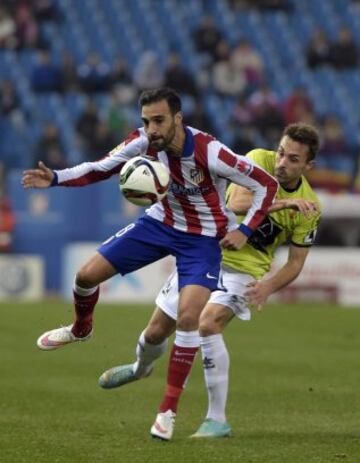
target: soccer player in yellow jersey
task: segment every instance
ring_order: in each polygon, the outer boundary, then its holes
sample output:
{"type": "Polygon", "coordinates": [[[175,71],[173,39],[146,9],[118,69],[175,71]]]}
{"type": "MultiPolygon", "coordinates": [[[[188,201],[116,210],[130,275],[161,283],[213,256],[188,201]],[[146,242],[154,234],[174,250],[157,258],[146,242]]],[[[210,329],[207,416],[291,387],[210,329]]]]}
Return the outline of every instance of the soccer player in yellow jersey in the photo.
{"type": "MultiPolygon", "coordinates": [[[[223,250],[223,283],[227,291],[214,291],[200,316],[199,330],[206,386],[208,391],[209,404],[206,418],[198,430],[192,437],[225,437],[231,435],[231,429],[226,420],[225,411],[228,386],[229,355],[223,339],[222,332],[234,316],[244,320],[250,320],[249,304],[262,308],[270,295],[289,284],[300,274],[311,246],[314,242],[320,211],[318,199],[303,174],[312,169],[319,146],[318,132],[312,127],[301,123],[286,126],[281,138],[277,152],[260,149],[255,149],[248,154],[258,165],[277,178],[280,184],[276,200],[269,210],[268,215],[241,250],[223,250]],[[275,250],[283,243],[289,243],[289,251],[287,263],[271,277],[263,278],[269,270],[274,257],[275,250]]],[[[133,364],[116,367],[105,372],[100,378],[100,386],[107,388],[117,387],[149,375],[153,368],[154,361],[165,351],[167,337],[174,331],[178,301],[177,272],[173,272],[156,299],[157,307],[147,327],[140,336],[137,351],[137,361],[133,364]]],[[[231,184],[227,193],[227,205],[238,215],[239,223],[252,203],[252,193],[244,188],[231,184]]],[[[167,440],[171,439],[173,433],[175,414],[171,407],[168,413],[159,413],[151,430],[152,436],[167,440]]],[[[167,389],[165,393],[170,405],[172,397],[179,397],[179,392],[167,389]]]]}

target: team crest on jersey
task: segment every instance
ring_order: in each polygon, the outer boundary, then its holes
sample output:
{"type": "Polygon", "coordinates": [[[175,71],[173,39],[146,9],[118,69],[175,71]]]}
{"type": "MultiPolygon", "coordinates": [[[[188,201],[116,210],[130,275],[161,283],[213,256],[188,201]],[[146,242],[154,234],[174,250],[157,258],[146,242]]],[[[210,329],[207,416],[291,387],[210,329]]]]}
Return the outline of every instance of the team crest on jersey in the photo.
{"type": "Polygon", "coordinates": [[[252,165],[244,160],[239,159],[237,163],[237,169],[242,173],[246,175],[249,175],[250,171],[251,173],[252,165]]]}
{"type": "Polygon", "coordinates": [[[203,170],[199,168],[194,168],[190,169],[190,177],[193,182],[197,184],[201,183],[204,179],[205,178],[203,170]]]}
{"type": "Polygon", "coordinates": [[[115,154],[121,151],[122,151],[122,150],[125,146],[125,142],[122,142],[113,149],[109,152],[110,156],[115,154]]]}

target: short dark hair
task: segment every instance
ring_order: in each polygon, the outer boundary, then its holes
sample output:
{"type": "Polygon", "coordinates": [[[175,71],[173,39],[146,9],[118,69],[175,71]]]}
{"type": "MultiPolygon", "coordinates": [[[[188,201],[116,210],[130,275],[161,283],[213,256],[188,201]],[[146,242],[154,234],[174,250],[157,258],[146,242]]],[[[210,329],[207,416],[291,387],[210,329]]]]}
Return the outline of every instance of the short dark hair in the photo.
{"type": "Polygon", "coordinates": [[[289,136],[293,140],[304,145],[308,146],[308,162],[314,159],[319,149],[320,143],[320,139],[318,131],[316,128],[308,124],[297,122],[299,123],[288,124],[285,128],[282,136],[289,136]]]}
{"type": "Polygon", "coordinates": [[[181,100],[179,96],[173,89],[166,87],[162,87],[160,88],[151,90],[147,90],[142,92],[139,98],[139,106],[141,107],[146,106],[159,101],[166,100],[171,111],[173,115],[177,113],[182,110],[181,100]]]}

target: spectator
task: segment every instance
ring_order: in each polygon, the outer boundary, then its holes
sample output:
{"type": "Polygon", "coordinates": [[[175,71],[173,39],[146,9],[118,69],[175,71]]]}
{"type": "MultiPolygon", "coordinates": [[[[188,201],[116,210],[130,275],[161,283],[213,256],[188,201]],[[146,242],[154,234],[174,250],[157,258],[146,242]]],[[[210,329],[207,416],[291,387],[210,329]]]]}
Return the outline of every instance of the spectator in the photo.
{"type": "Polygon", "coordinates": [[[231,123],[235,126],[240,125],[248,125],[252,123],[253,119],[253,114],[248,102],[244,94],[239,95],[233,108],[231,119],[231,123]]]}
{"type": "Polygon", "coordinates": [[[152,51],[147,50],[141,55],[134,72],[134,80],[139,91],[146,90],[154,89],[162,86],[164,81],[164,73],[158,61],[157,55],[152,51]]]}
{"type": "Polygon", "coordinates": [[[229,53],[229,48],[221,46],[221,48],[217,50],[219,61],[214,64],[212,71],[212,78],[215,91],[222,97],[238,97],[244,90],[246,86],[246,80],[243,73],[235,70],[233,62],[230,58],[229,53]]]}
{"type": "Polygon", "coordinates": [[[123,100],[121,96],[117,90],[113,90],[111,97],[111,101],[107,117],[108,126],[111,133],[112,133],[116,140],[122,140],[126,135],[129,130],[129,126],[126,114],[124,110],[123,100]]]}
{"type": "Polygon", "coordinates": [[[110,131],[106,123],[104,122],[100,122],[96,125],[94,134],[90,140],[89,149],[86,155],[86,161],[93,161],[97,160],[105,155],[113,149],[117,142],[114,136],[110,131]]]}
{"type": "Polygon", "coordinates": [[[13,125],[18,128],[22,128],[25,121],[25,117],[20,105],[19,99],[14,85],[10,80],[5,80],[0,87],[0,112],[5,116],[10,119],[13,125]]]}
{"type": "Polygon", "coordinates": [[[126,61],[121,58],[119,58],[115,61],[115,65],[111,71],[110,80],[111,78],[111,87],[113,91],[116,91],[117,95],[117,100],[123,104],[126,105],[132,104],[135,101],[137,92],[133,82],[132,76],[130,71],[128,68],[126,61]]]}
{"type": "Polygon", "coordinates": [[[41,39],[40,30],[31,10],[28,4],[22,2],[18,7],[16,11],[15,17],[17,29],[17,48],[35,48],[44,47],[44,43],[41,39]]]}
{"type": "Polygon", "coordinates": [[[193,110],[186,116],[185,120],[186,124],[192,127],[201,127],[201,131],[202,130],[208,133],[214,133],[213,127],[209,117],[208,117],[203,106],[199,100],[195,100],[195,104],[193,110]]]}
{"type": "Polygon", "coordinates": [[[96,105],[93,100],[89,99],[87,103],[83,112],[78,119],[76,125],[76,130],[80,137],[81,144],[87,148],[90,141],[93,136],[94,136],[95,130],[100,120],[98,114],[98,110],[96,105]]]}
{"type": "Polygon", "coordinates": [[[0,48],[11,49],[15,49],[17,45],[16,32],[16,24],[14,20],[10,15],[5,7],[0,6],[0,48]]]}
{"type": "Polygon", "coordinates": [[[305,89],[299,86],[295,88],[293,92],[285,99],[283,106],[283,111],[284,121],[286,125],[297,122],[302,121],[304,116],[308,117],[308,113],[313,113],[313,106],[312,102],[307,94],[305,89]]]}
{"type": "Polygon", "coordinates": [[[329,59],[330,45],[323,30],[317,29],[314,33],[312,38],[307,47],[305,51],[307,64],[311,68],[315,68],[329,64],[329,59]]]}
{"type": "Polygon", "coordinates": [[[169,87],[182,94],[190,95],[196,97],[198,93],[194,79],[186,69],[186,68],[181,65],[181,61],[179,55],[173,52],[168,55],[168,62],[167,66],[165,70],[165,85],[169,87]]]}
{"type": "Polygon", "coordinates": [[[200,53],[204,54],[208,56],[213,60],[215,59],[215,51],[218,45],[223,38],[222,34],[216,26],[211,16],[210,15],[206,15],[201,19],[199,27],[194,30],[193,34],[193,38],[196,50],[200,53]]]}
{"type": "Polygon", "coordinates": [[[10,200],[4,196],[0,195],[0,254],[5,253],[11,252],[13,244],[13,234],[15,227],[15,216],[13,212],[11,207],[10,200]]]}
{"type": "Polygon", "coordinates": [[[244,155],[258,145],[259,135],[256,129],[253,125],[249,125],[241,126],[235,126],[234,136],[233,140],[232,145],[233,150],[237,153],[244,155]]]}
{"type": "Polygon", "coordinates": [[[58,8],[56,2],[53,0],[32,0],[32,4],[33,11],[37,21],[41,22],[45,22],[49,21],[58,22],[61,20],[61,13],[58,8]]]}
{"type": "Polygon", "coordinates": [[[358,66],[359,51],[350,31],[347,27],[341,27],[338,33],[338,39],[335,43],[331,44],[329,54],[329,61],[332,66],[337,69],[343,69],[354,68],[358,66]]]}
{"type": "Polygon", "coordinates": [[[100,56],[96,53],[93,52],[88,55],[85,62],[79,67],[78,74],[80,81],[81,87],[83,91],[90,94],[98,92],[105,92],[109,90],[110,86],[110,68],[105,62],[101,61],[100,56]]]}
{"type": "Polygon", "coordinates": [[[284,123],[280,108],[279,101],[268,85],[264,83],[257,91],[253,93],[249,99],[249,106],[251,110],[254,124],[259,130],[262,136],[272,141],[280,138],[281,134],[277,133],[282,131],[284,123]]]}
{"type": "Polygon", "coordinates": [[[245,74],[248,86],[249,85],[252,87],[259,85],[263,81],[264,77],[264,65],[260,54],[252,47],[251,43],[247,40],[243,39],[244,40],[240,40],[234,49],[231,54],[231,58],[235,71],[245,74]]]}
{"type": "Polygon", "coordinates": [[[352,179],[356,170],[356,160],[357,149],[349,145],[347,141],[340,121],[334,116],[330,115],[324,118],[322,132],[323,130],[323,141],[317,162],[318,167],[324,168],[345,174],[352,179]]]}
{"type": "Polygon", "coordinates": [[[38,63],[33,69],[31,79],[32,87],[34,91],[38,93],[45,92],[60,92],[62,89],[62,78],[60,70],[56,65],[52,63],[51,58],[50,52],[46,50],[43,50],[38,52],[38,63]]]}
{"type": "Polygon", "coordinates": [[[62,88],[64,92],[76,92],[80,88],[76,62],[73,55],[70,51],[65,51],[62,56],[62,63],[61,67],[62,73],[62,88]]]}
{"type": "Polygon", "coordinates": [[[43,161],[49,168],[54,169],[62,169],[67,167],[67,163],[66,159],[64,155],[64,151],[60,137],[58,129],[54,124],[48,122],[43,128],[42,134],[39,139],[36,147],[33,165],[37,166],[39,161],[43,161]]]}

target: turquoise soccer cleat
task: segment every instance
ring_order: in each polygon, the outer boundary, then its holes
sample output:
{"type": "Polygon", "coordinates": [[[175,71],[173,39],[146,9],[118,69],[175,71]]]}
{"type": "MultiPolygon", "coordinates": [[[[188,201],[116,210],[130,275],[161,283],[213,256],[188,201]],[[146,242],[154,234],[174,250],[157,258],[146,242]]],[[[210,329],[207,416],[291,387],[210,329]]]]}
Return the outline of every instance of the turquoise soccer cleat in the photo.
{"type": "Polygon", "coordinates": [[[189,436],[192,438],[216,438],[231,437],[232,433],[230,425],[226,422],[220,422],[210,419],[206,419],[201,425],[194,435],[189,436]]]}
{"type": "Polygon", "coordinates": [[[129,364],[127,365],[117,366],[110,369],[104,372],[100,377],[98,382],[100,387],[107,389],[116,388],[135,381],[150,375],[152,371],[152,367],[149,371],[145,376],[138,376],[134,374],[133,368],[133,364],[129,364]]]}

